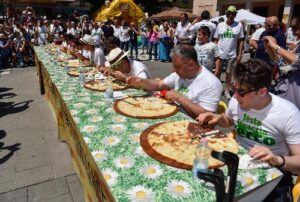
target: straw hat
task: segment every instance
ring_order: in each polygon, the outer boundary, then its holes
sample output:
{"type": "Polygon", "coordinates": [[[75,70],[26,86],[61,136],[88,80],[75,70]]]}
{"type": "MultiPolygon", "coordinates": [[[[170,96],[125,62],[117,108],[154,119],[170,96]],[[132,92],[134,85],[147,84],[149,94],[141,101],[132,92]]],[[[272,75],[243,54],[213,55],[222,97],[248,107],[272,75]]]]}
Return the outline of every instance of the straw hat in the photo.
{"type": "Polygon", "coordinates": [[[118,47],[110,51],[107,57],[106,56],[107,62],[105,64],[106,67],[111,67],[112,69],[114,65],[118,63],[125,57],[128,55],[129,51],[126,52],[121,49],[118,47]]]}
{"type": "Polygon", "coordinates": [[[81,42],[89,45],[93,45],[94,47],[94,40],[91,35],[85,34],[83,38],[80,39],[81,42]]]}

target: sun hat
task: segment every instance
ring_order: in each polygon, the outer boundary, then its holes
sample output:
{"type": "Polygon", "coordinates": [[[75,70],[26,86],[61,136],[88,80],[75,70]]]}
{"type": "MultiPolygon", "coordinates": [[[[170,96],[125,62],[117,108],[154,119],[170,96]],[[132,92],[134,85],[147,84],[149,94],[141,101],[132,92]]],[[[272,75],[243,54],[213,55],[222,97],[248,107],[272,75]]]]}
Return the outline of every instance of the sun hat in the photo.
{"type": "Polygon", "coordinates": [[[81,42],[89,45],[93,45],[94,47],[94,40],[91,35],[85,34],[83,38],[80,39],[81,42]]]}
{"type": "Polygon", "coordinates": [[[226,14],[228,12],[237,13],[237,10],[235,6],[232,5],[228,7],[226,11],[226,14]]]}
{"type": "Polygon", "coordinates": [[[105,64],[106,67],[114,68],[115,67],[119,64],[120,64],[121,60],[128,55],[129,51],[126,52],[121,49],[118,47],[110,51],[106,58],[107,60],[107,62],[105,64]]]}

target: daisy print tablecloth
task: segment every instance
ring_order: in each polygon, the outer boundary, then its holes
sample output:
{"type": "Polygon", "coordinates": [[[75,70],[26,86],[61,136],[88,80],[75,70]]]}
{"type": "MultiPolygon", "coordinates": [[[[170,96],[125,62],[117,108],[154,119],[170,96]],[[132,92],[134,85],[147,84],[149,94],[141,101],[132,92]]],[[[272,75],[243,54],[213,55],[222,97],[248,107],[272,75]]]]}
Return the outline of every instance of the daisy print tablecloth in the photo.
{"type": "MultiPolygon", "coordinates": [[[[160,119],[151,120],[145,119],[137,119],[123,116],[118,114],[114,111],[112,102],[107,102],[104,97],[104,93],[92,91],[86,89],[80,85],[78,78],[74,77],[68,76],[65,70],[52,61],[52,57],[43,49],[39,47],[35,47],[35,51],[39,59],[44,65],[58,90],[70,113],[77,125],[81,134],[110,189],[116,200],[121,202],[140,201],[150,202],[155,201],[173,202],[176,201],[215,201],[215,193],[212,189],[202,185],[199,181],[193,180],[191,171],[179,169],[163,164],[148,156],[143,150],[139,142],[141,132],[151,125],[165,121],[192,120],[188,117],[180,112],[171,117],[160,119]]],[[[239,196],[282,175],[277,169],[266,166],[252,166],[245,161],[247,165],[241,164],[238,174],[235,196],[239,196]]],[[[139,95],[144,95],[145,92],[134,89],[128,89],[117,93],[118,96],[139,95]]],[[[246,150],[241,147],[239,155],[242,159],[249,159],[246,150]]]]}

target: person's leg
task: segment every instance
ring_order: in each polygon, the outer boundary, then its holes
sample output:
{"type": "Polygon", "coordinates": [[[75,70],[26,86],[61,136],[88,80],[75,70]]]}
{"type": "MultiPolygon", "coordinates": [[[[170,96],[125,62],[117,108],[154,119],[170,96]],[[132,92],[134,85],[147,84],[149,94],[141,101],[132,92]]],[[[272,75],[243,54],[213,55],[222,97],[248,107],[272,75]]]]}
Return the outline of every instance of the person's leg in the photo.
{"type": "Polygon", "coordinates": [[[158,44],[159,43],[155,42],[154,47],[154,56],[155,60],[157,60],[158,52],[158,44]]]}
{"type": "Polygon", "coordinates": [[[138,59],[138,46],[137,42],[134,43],[134,47],[136,54],[136,59],[138,59]]]}
{"type": "Polygon", "coordinates": [[[227,63],[226,71],[225,92],[224,92],[226,99],[230,99],[231,97],[230,93],[229,93],[231,85],[232,75],[233,70],[235,67],[236,58],[231,58],[226,61],[227,63]]]}
{"type": "Polygon", "coordinates": [[[125,43],[120,41],[120,49],[124,50],[124,47],[125,43]]]}
{"type": "Polygon", "coordinates": [[[125,42],[125,51],[128,51],[129,47],[129,41],[125,42]]]}
{"type": "Polygon", "coordinates": [[[130,41],[130,58],[133,58],[133,54],[134,42],[132,41],[130,41]]]}
{"type": "Polygon", "coordinates": [[[152,60],[152,53],[153,43],[151,42],[149,42],[149,53],[148,51],[149,55],[149,60],[152,60]]]}

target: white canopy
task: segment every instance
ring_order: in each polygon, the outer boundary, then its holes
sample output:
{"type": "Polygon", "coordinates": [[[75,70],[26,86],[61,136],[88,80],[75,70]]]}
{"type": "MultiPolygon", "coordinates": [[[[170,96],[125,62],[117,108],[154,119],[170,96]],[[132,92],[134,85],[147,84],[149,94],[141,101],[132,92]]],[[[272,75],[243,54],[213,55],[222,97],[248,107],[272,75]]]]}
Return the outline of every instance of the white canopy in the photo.
{"type": "MultiPolygon", "coordinates": [[[[238,22],[243,20],[244,21],[246,25],[257,24],[263,24],[265,21],[265,17],[260,16],[250,12],[244,9],[239,9],[235,19],[235,21],[239,21],[238,22]]],[[[219,21],[217,20],[221,17],[223,17],[226,22],[226,15],[222,15],[224,16],[219,16],[211,19],[210,21],[219,21]]]]}

